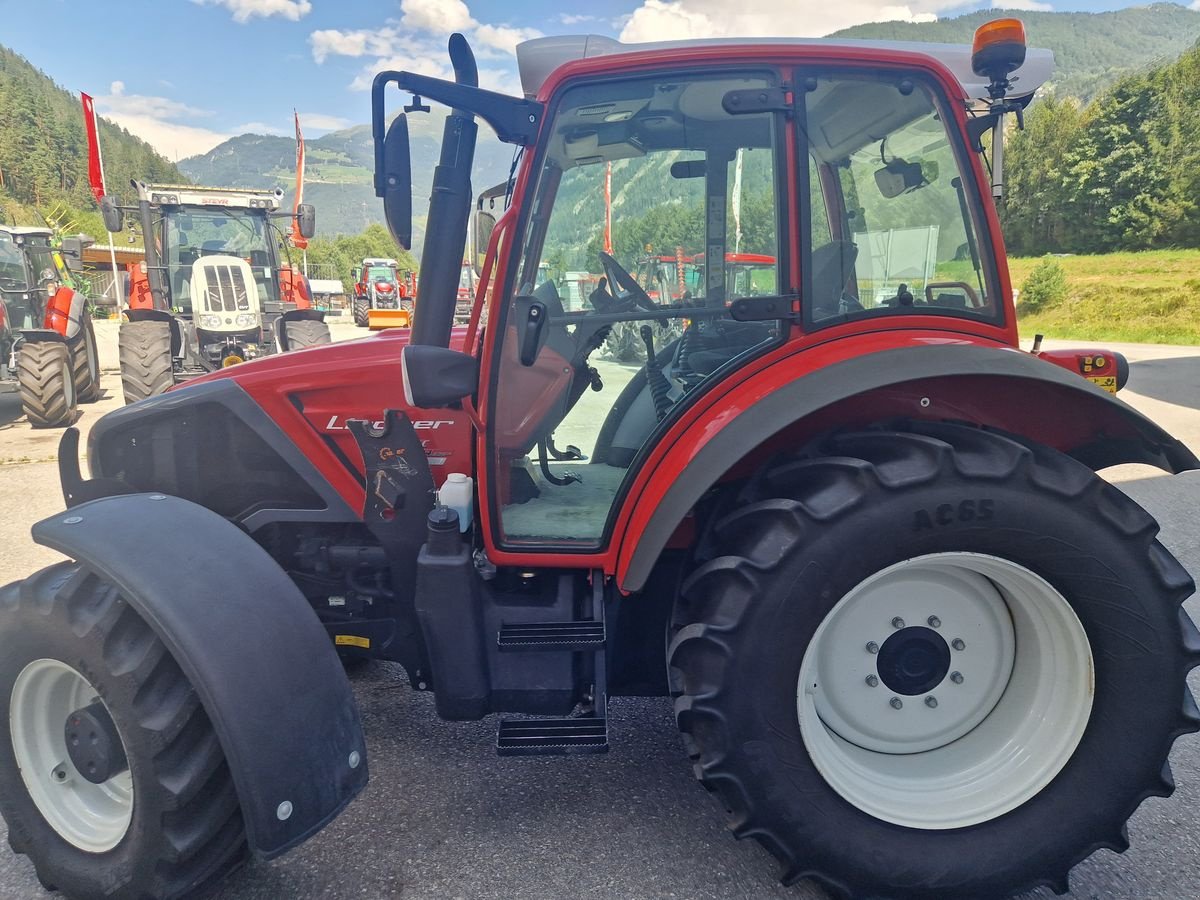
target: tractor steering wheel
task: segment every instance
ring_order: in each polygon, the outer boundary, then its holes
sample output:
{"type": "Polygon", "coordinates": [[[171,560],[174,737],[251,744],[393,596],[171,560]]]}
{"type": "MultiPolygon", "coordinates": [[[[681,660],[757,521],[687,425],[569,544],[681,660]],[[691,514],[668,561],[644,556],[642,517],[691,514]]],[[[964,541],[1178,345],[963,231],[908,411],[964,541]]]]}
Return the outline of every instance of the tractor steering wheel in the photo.
{"type": "Polygon", "coordinates": [[[612,255],[602,251],[599,255],[601,263],[610,282],[613,286],[614,297],[619,300],[631,298],[636,305],[647,311],[657,311],[661,308],[647,293],[630,273],[622,267],[612,255]]]}

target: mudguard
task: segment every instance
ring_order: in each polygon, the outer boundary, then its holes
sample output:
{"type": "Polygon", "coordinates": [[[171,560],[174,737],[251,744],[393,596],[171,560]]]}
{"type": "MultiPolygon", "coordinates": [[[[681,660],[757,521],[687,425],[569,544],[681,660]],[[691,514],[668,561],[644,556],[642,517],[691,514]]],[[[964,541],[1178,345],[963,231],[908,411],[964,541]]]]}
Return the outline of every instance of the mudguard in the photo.
{"type": "Polygon", "coordinates": [[[171,349],[172,355],[178,357],[183,345],[183,327],[179,319],[170,312],[154,308],[137,308],[131,307],[123,311],[124,315],[129,322],[147,321],[159,321],[169,323],[171,330],[172,345],[171,349]]]}
{"type": "Polygon", "coordinates": [[[368,779],[364,738],[354,696],[326,632],[299,590],[269,555],[236,526],[204,507],[175,497],[143,493],[97,499],[33,525],[34,541],[70,556],[115,585],[164,642],[193,685],[214,726],[236,786],[251,848],[265,859],[280,855],[323,829],[362,790],[368,779]]]}
{"type": "Polygon", "coordinates": [[[623,591],[636,591],[644,585],[659,555],[684,517],[708,490],[751,450],[785,429],[838,403],[856,401],[870,393],[911,382],[976,375],[1018,380],[1029,386],[1030,402],[1036,403],[1037,387],[1061,389],[1099,418],[1124,425],[1135,438],[1112,437],[1070,449],[1070,454],[1094,469],[1125,463],[1147,463],[1173,473],[1200,468],[1200,461],[1186,446],[1132,407],[1071,371],[1016,350],[960,345],[934,345],[892,349],[858,356],[824,367],[776,388],[748,406],[731,406],[723,424],[697,452],[654,505],[654,513],[639,533],[625,536],[617,578],[623,591]]]}

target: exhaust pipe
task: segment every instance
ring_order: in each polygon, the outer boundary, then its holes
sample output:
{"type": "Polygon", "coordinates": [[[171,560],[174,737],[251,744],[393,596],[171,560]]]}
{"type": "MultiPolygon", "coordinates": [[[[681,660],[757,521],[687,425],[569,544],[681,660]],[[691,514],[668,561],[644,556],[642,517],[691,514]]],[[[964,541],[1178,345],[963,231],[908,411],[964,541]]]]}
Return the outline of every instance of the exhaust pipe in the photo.
{"type": "MultiPolygon", "coordinates": [[[[445,122],[439,163],[434,172],[420,267],[421,279],[420,296],[415,308],[411,339],[412,344],[448,346],[453,322],[472,199],[470,176],[476,144],[478,126],[472,112],[454,107],[445,122]]],[[[456,32],[449,38],[449,53],[458,85],[478,87],[477,65],[467,40],[456,32]]]]}

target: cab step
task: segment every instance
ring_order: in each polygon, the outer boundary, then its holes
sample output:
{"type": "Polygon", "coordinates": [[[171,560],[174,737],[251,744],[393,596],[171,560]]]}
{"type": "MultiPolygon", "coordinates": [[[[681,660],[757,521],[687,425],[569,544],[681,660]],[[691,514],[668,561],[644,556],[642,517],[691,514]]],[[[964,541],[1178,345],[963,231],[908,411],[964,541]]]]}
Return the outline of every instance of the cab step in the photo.
{"type": "Polygon", "coordinates": [[[578,717],[578,718],[502,720],[499,727],[496,745],[498,754],[502,756],[588,754],[608,752],[607,719],[602,717],[578,717]]]}
{"type": "Polygon", "coordinates": [[[528,623],[502,626],[498,633],[497,644],[500,651],[594,651],[602,649],[605,643],[605,627],[603,621],[584,621],[528,623]]]}

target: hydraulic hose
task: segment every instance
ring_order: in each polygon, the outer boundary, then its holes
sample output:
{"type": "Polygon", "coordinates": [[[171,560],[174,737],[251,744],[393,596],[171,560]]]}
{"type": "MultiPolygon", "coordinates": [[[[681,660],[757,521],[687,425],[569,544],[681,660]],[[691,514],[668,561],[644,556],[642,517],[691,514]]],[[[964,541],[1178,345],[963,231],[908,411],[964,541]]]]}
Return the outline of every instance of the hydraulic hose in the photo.
{"type": "Polygon", "coordinates": [[[655,352],[652,327],[648,324],[643,324],[640,328],[640,335],[645,345],[647,356],[645,367],[647,379],[658,420],[662,420],[666,415],[671,405],[669,397],[670,386],[657,360],[655,352]]]}

